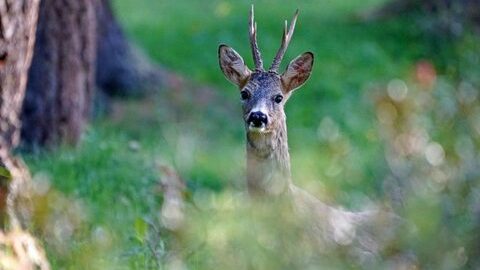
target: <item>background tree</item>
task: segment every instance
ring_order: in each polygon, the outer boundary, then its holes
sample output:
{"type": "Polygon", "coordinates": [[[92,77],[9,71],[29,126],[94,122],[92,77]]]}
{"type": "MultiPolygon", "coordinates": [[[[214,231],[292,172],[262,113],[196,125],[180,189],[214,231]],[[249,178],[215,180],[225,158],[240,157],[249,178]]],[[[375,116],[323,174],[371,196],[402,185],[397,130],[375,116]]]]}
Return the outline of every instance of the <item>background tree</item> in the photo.
{"type": "Polygon", "coordinates": [[[90,115],[91,106],[94,92],[94,83],[96,36],[96,24],[93,0],[80,1],[72,0],[46,0],[41,2],[40,6],[38,27],[36,34],[37,38],[29,78],[22,119],[22,136],[29,145],[57,145],[61,143],[76,144],[81,136],[90,115]]]}
{"type": "Polygon", "coordinates": [[[64,0],[60,1],[46,0],[40,4],[39,26],[36,33],[37,37],[32,64],[30,71],[22,119],[23,123],[22,138],[26,146],[54,146],[62,143],[77,144],[91,114],[95,86],[99,89],[97,95],[102,101],[98,103],[104,108],[105,95],[140,95],[151,89],[157,89],[161,84],[163,73],[161,69],[151,64],[144,55],[128,42],[121,28],[115,19],[108,0],[90,0],[86,1],[64,0]]]}
{"type": "Polygon", "coordinates": [[[418,13],[430,15],[430,22],[433,18],[433,24],[430,23],[431,29],[435,28],[443,34],[446,32],[452,33],[458,35],[462,33],[465,27],[477,29],[477,32],[480,28],[480,2],[476,0],[444,0],[440,1],[436,0],[394,0],[375,10],[367,14],[367,19],[377,19],[386,18],[398,15],[403,15],[411,13],[418,13]]]}
{"type": "Polygon", "coordinates": [[[163,82],[164,72],[158,65],[153,65],[149,60],[138,48],[128,41],[123,31],[115,17],[109,0],[98,0],[96,3],[96,13],[98,30],[97,47],[96,78],[96,83],[100,90],[109,95],[132,96],[139,96],[157,89],[162,86],[163,82]]]}

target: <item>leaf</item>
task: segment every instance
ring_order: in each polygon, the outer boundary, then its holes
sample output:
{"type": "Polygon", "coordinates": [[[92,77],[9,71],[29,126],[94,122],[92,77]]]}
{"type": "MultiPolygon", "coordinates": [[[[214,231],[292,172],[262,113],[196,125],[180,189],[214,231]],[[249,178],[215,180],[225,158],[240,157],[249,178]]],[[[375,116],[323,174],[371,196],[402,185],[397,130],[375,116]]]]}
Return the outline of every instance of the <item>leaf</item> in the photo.
{"type": "Polygon", "coordinates": [[[11,174],[5,167],[1,166],[0,167],[0,177],[3,177],[7,179],[7,180],[11,180],[12,178],[11,174]]]}
{"type": "Polygon", "coordinates": [[[141,242],[142,243],[144,243],[147,235],[148,228],[148,224],[141,218],[137,218],[134,223],[135,234],[135,238],[141,242]]]}

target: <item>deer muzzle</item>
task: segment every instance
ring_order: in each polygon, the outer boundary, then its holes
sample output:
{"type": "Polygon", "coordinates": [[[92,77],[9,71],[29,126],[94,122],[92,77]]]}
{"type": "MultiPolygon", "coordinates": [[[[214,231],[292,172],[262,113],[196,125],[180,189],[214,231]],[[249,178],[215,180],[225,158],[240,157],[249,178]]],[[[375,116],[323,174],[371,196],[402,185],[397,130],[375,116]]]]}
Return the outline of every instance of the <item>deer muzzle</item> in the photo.
{"type": "Polygon", "coordinates": [[[268,119],[267,115],[260,111],[254,111],[256,112],[251,112],[248,118],[247,117],[247,122],[249,130],[254,131],[263,131],[266,127],[268,123],[268,119]]]}

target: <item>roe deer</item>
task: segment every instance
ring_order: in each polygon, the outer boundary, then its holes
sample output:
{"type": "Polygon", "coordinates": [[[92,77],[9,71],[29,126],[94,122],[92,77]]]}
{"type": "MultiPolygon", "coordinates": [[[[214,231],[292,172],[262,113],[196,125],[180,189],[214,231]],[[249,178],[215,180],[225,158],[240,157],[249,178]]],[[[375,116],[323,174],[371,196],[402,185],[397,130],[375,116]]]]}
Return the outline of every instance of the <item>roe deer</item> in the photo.
{"type": "MultiPolygon", "coordinates": [[[[253,5],[250,12],[249,29],[250,42],[255,66],[255,70],[250,70],[245,64],[241,56],[233,49],[226,45],[220,45],[218,50],[220,67],[227,79],[239,88],[241,96],[247,143],[246,149],[247,155],[247,184],[249,193],[254,197],[263,196],[284,196],[292,201],[295,210],[303,217],[308,217],[312,225],[308,226],[323,244],[330,242],[348,246],[354,241],[359,244],[361,249],[376,254],[380,246],[376,241],[380,232],[376,230],[372,233],[372,224],[378,225],[380,220],[389,222],[393,220],[393,215],[377,210],[366,211],[357,213],[341,210],[327,205],[293,184],[291,179],[290,162],[287,139],[286,116],[283,107],[294,91],[304,84],[310,76],[315,56],[310,52],[305,52],[291,61],[283,73],[278,72],[279,67],[293,34],[298,14],[298,9],[289,27],[286,21],[280,48],[277,53],[270,68],[265,71],[256,38],[257,28],[254,18],[253,5]]],[[[385,223],[380,221],[381,227],[385,227],[385,223]]]]}

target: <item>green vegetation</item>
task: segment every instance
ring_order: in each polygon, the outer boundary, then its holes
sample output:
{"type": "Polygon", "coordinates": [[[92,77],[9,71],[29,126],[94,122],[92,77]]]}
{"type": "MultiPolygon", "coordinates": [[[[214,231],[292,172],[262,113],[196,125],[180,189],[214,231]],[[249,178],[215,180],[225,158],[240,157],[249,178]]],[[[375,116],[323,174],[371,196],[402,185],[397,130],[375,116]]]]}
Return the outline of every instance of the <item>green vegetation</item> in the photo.
{"type": "MultiPolygon", "coordinates": [[[[230,44],[252,65],[247,34],[248,1],[187,1],[119,0],[114,2],[118,17],[133,40],[157,62],[200,84],[210,85],[213,89],[169,89],[143,100],[116,100],[109,115],[93,122],[78,149],[64,148],[51,152],[25,155],[36,181],[49,180],[53,189],[67,198],[64,203],[81,206],[81,213],[74,213],[80,221],[71,234],[45,233],[49,256],[55,269],[132,269],[157,268],[168,253],[163,247],[152,248],[153,243],[168,245],[170,238],[179,237],[159,228],[157,219],[162,200],[158,163],[172,164],[186,181],[194,201],[203,196],[219,196],[219,202],[228,202],[229,195],[244,189],[244,144],[238,92],[223,77],[217,65],[217,48],[220,43],[230,44]],[[160,235],[155,235],[155,229],[161,230],[160,235]]],[[[368,23],[359,21],[355,14],[382,4],[382,0],[309,1],[293,2],[260,1],[255,3],[259,34],[259,46],[267,63],[278,48],[284,18],[290,18],[297,7],[301,10],[297,28],[283,65],[305,50],[315,52],[315,65],[311,79],[290,100],[286,108],[294,181],[325,201],[353,209],[360,208],[370,201],[386,201],[384,181],[392,174],[387,155],[395,143],[393,134],[424,126],[432,139],[444,145],[447,161],[457,164],[462,159],[453,157],[455,149],[478,145],[478,133],[466,127],[459,129],[455,120],[463,116],[456,110],[447,118],[442,113],[450,106],[459,106],[452,91],[457,85],[456,81],[468,80],[478,86],[476,71],[479,66],[476,38],[467,37],[455,44],[445,44],[442,52],[431,51],[439,47],[427,38],[410,17],[368,23]],[[443,74],[428,106],[421,108],[413,106],[422,125],[401,122],[393,128],[378,120],[389,81],[398,78],[408,83],[409,90],[406,104],[423,93],[415,78],[418,62],[424,60],[440,65],[439,74],[443,74]],[[449,57],[457,57],[452,65],[444,59],[444,50],[449,57]]],[[[443,257],[441,252],[435,254],[429,253],[438,231],[446,233],[440,219],[441,206],[434,202],[441,196],[451,196],[449,188],[447,194],[418,196],[406,205],[406,213],[424,234],[409,247],[416,251],[422,265],[434,267],[433,261],[443,257]]],[[[463,213],[453,211],[452,215],[463,221],[451,222],[446,228],[459,233],[452,244],[452,252],[472,253],[463,241],[474,225],[467,209],[463,213]]],[[[186,244],[193,254],[186,262],[191,269],[211,269],[207,257],[222,254],[193,242],[186,244]]],[[[214,217],[216,227],[225,222],[224,233],[234,230],[231,220],[241,220],[241,214],[228,212],[214,217]]],[[[209,226],[208,217],[196,215],[191,219],[200,226],[209,226]]],[[[456,194],[447,200],[454,210],[461,205],[456,194]]],[[[471,193],[466,190],[479,185],[475,181],[462,186],[464,197],[471,193]]],[[[455,180],[468,174],[458,170],[447,177],[455,180]]],[[[392,103],[402,116],[414,112],[392,103]]],[[[281,268],[271,261],[260,265],[276,269],[281,268]]],[[[342,267],[341,263],[332,259],[326,266],[342,267]]],[[[460,263],[446,256],[452,266],[457,267],[460,263]]]]}

